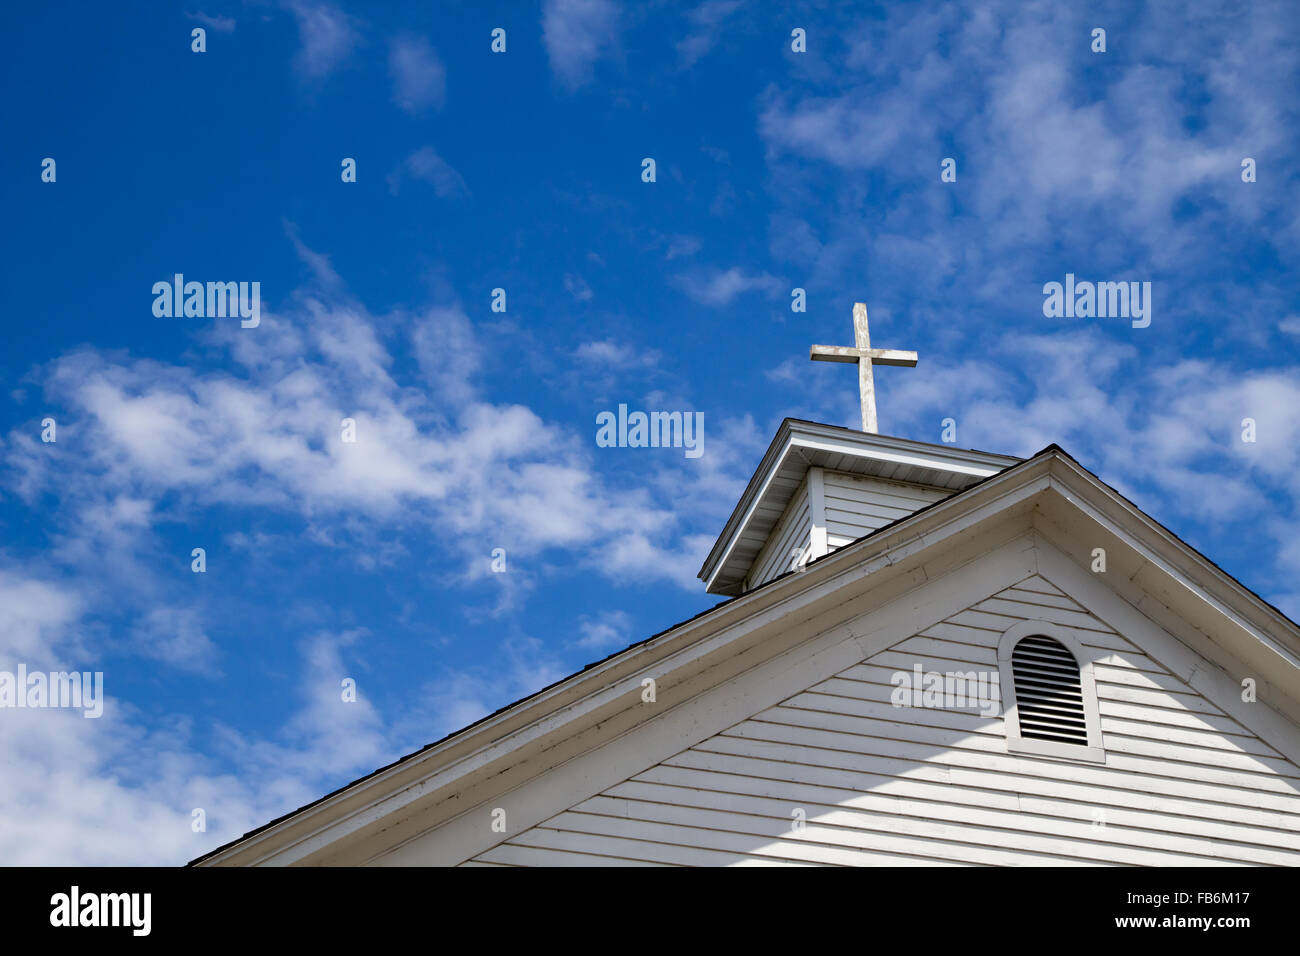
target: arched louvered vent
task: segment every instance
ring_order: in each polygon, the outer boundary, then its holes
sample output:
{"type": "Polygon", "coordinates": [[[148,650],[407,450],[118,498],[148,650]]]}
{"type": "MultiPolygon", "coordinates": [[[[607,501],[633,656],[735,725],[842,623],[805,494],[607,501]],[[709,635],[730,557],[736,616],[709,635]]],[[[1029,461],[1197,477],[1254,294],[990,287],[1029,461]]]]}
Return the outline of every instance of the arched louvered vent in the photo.
{"type": "Polygon", "coordinates": [[[1088,738],[1079,665],[1069,650],[1059,642],[1049,637],[1037,635],[1024,638],[1014,646],[1012,661],[1020,736],[1087,746],[1088,738]]]}

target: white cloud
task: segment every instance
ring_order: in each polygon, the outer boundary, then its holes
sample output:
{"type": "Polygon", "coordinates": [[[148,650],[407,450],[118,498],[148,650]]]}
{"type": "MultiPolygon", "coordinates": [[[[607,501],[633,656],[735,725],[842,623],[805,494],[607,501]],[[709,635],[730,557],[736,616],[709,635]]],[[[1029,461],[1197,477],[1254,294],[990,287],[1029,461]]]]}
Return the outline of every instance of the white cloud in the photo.
{"type": "Polygon", "coordinates": [[[675,236],[670,239],[665,256],[669,261],[675,258],[692,256],[700,250],[702,243],[698,238],[690,236],[675,236]]]}
{"type": "Polygon", "coordinates": [[[389,56],[389,66],[394,85],[394,100],[404,111],[414,114],[430,109],[440,109],[444,103],[446,78],[444,66],[429,42],[423,37],[402,36],[391,40],[389,56]]]}
{"type": "Polygon", "coordinates": [[[575,89],[590,81],[597,61],[616,52],[618,47],[620,8],[613,0],[545,0],[542,17],[543,39],[553,71],[566,88],[575,89]]]}
{"type": "Polygon", "coordinates": [[[629,636],[631,622],[626,612],[616,610],[602,613],[596,616],[583,616],[578,623],[578,629],[581,636],[574,642],[576,646],[589,650],[600,651],[628,646],[633,641],[629,636]]]}
{"type": "Polygon", "coordinates": [[[394,195],[399,192],[402,182],[409,179],[430,184],[439,198],[461,198],[469,195],[469,190],[462,176],[430,146],[424,146],[407,157],[403,164],[387,177],[390,190],[394,195]]]}
{"type": "MultiPolygon", "coordinates": [[[[472,324],[455,305],[376,317],[346,294],[329,268],[326,283],[310,285],[277,310],[266,309],[256,334],[232,324],[210,334],[211,347],[233,363],[230,371],[211,371],[83,350],[56,358],[43,378],[48,400],[66,409],[66,429],[80,437],[76,456],[39,442],[24,430],[9,433],[7,460],[14,488],[30,500],[56,487],[73,542],[63,557],[84,565],[109,543],[124,569],[144,558],[157,516],[148,503],[164,500],[177,515],[215,505],[292,514],[318,522],[331,515],[369,518],[357,531],[334,523],[331,540],[348,541],[349,533],[379,537],[386,527],[428,527],[452,553],[479,558],[483,540],[499,542],[521,557],[554,548],[578,549],[609,574],[694,584],[675,541],[688,515],[675,512],[683,488],[704,480],[726,449],[711,434],[704,458],[688,463],[663,455],[649,462],[640,479],[671,475],[675,488],[657,494],[609,483],[596,471],[594,437],[546,422],[525,406],[485,402],[473,383],[485,360],[472,324]],[[394,375],[393,348],[413,351],[421,377],[405,382],[394,375]],[[356,421],[357,442],[341,442],[340,422],[347,417],[356,421]]],[[[583,364],[625,368],[650,366],[657,356],[609,341],[586,344],[576,358],[583,364]]],[[[169,648],[166,653],[198,652],[198,638],[169,648]]],[[[470,559],[467,573],[487,574],[484,562],[470,559]]],[[[170,604],[165,595],[141,594],[139,599],[170,604]]]]}
{"type": "MultiPolygon", "coordinates": [[[[850,52],[843,62],[832,64],[830,91],[807,94],[773,85],[761,96],[759,129],[773,167],[773,191],[794,214],[771,233],[773,246],[784,248],[820,191],[835,190],[831,242],[804,247],[818,265],[817,278],[834,285],[866,247],[910,240],[929,253],[881,262],[875,267],[896,279],[915,273],[951,277],[955,286],[972,286],[964,277],[1007,275],[1022,252],[1063,241],[1079,259],[1108,258],[1142,276],[1213,262],[1203,238],[1230,222],[1255,223],[1268,214],[1257,192],[1242,191],[1238,165],[1242,155],[1278,148],[1295,109],[1280,92],[1279,77],[1296,78],[1300,56],[1279,41],[1268,14],[1234,20],[1233,30],[1205,32],[1193,15],[1174,8],[1151,8],[1124,33],[1135,45],[1131,59],[1110,62],[1096,83],[1084,82],[1085,71],[1102,59],[1074,41],[1090,26],[1081,13],[1067,6],[1004,4],[972,10],[950,7],[897,13],[884,28],[875,19],[845,29],[850,52]],[[904,197],[890,202],[893,213],[866,225],[866,171],[880,178],[870,189],[904,197]],[[940,157],[958,158],[958,183],[936,190],[940,157]],[[1185,37],[1175,58],[1163,57],[1160,37],[1185,37]],[[824,163],[845,174],[828,184],[824,163]],[[1204,91],[1199,102],[1187,103],[1190,88],[1204,91]],[[941,50],[931,40],[940,33],[949,39],[941,50]],[[948,197],[962,202],[956,215],[948,197]]],[[[1006,291],[996,281],[975,289],[990,296],[1006,291]]],[[[1295,232],[1277,229],[1273,241],[1295,240],[1295,232]]]]}
{"type": "Polygon", "coordinates": [[[672,282],[690,298],[698,303],[714,307],[726,306],[739,296],[747,292],[758,291],[770,297],[781,291],[782,283],[778,278],[766,273],[750,274],[736,266],[726,270],[716,268],[675,277],[672,282]]]}
{"type": "Polygon", "coordinates": [[[287,6],[297,21],[301,46],[293,61],[296,71],[304,80],[317,81],[324,79],[347,59],[361,40],[351,18],[337,7],[328,3],[309,0],[288,0],[287,6]]]}
{"type": "Polygon", "coordinates": [[[211,16],[201,12],[187,13],[188,17],[203,24],[209,29],[224,33],[233,32],[236,27],[236,22],[233,18],[224,16],[211,16]]]}
{"type": "Polygon", "coordinates": [[[593,297],[593,293],[589,285],[582,276],[575,274],[565,274],[564,283],[566,290],[573,296],[576,301],[583,302],[590,301],[593,297]]]}
{"type": "Polygon", "coordinates": [[[641,367],[653,367],[658,364],[661,356],[657,350],[635,348],[631,345],[608,339],[584,343],[575,351],[575,358],[579,361],[603,369],[625,369],[641,367]]]}
{"type": "MultiPolygon", "coordinates": [[[[303,684],[308,690],[281,730],[288,743],[246,739],[228,728],[218,729],[218,745],[241,766],[238,777],[218,772],[200,751],[189,719],[175,714],[160,723],[113,694],[120,668],[103,669],[104,708],[101,717],[87,720],[79,710],[14,708],[5,712],[6,733],[0,735],[0,764],[8,769],[5,788],[0,788],[0,856],[10,865],[176,865],[309,801],[340,778],[366,772],[397,755],[366,700],[344,705],[338,693],[339,679],[350,672],[338,655],[348,636],[321,635],[303,644],[303,684]],[[191,824],[195,807],[205,812],[207,832],[194,833],[191,824]]],[[[7,596],[32,594],[44,588],[59,616],[54,628],[40,638],[48,646],[36,657],[61,661],[59,669],[85,669],[84,660],[68,659],[76,625],[82,624],[74,605],[39,580],[0,571],[0,588],[7,596]]],[[[16,630],[31,634],[30,608],[0,602],[0,635],[8,635],[0,649],[24,645],[11,639],[16,630]]],[[[50,612],[42,612],[43,628],[50,612]]]]}
{"type": "Polygon", "coordinates": [[[680,64],[686,68],[691,67],[710,51],[716,43],[727,19],[742,6],[741,0],[707,0],[686,14],[691,25],[690,32],[676,45],[680,64]]]}
{"type": "Polygon", "coordinates": [[[774,368],[765,371],[764,375],[771,381],[785,384],[798,386],[804,383],[808,374],[808,360],[804,357],[792,357],[785,360],[774,368]]]}
{"type": "Polygon", "coordinates": [[[39,667],[57,664],[55,644],[62,640],[70,625],[81,615],[84,602],[74,590],[31,576],[0,568],[0,655],[6,663],[24,662],[39,667]]]}
{"type": "Polygon", "coordinates": [[[136,648],[144,655],[181,669],[211,673],[216,661],[216,648],[203,629],[198,612],[192,609],[172,607],[154,608],[145,615],[134,641],[136,648]]]}

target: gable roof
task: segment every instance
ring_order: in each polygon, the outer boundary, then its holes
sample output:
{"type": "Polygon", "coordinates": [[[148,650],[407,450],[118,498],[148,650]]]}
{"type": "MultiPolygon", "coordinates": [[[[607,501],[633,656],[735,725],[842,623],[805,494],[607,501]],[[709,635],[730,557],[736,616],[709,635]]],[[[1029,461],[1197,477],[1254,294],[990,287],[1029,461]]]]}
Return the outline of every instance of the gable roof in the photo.
{"type": "Polygon", "coordinates": [[[710,593],[738,595],[749,570],[810,467],[816,466],[839,472],[929,486],[955,493],[1022,460],[1014,457],[890,437],[786,417],[698,573],[710,593]]]}
{"type": "Polygon", "coordinates": [[[548,761],[563,762],[573,751],[556,743],[582,734],[587,745],[602,732],[616,735],[629,724],[611,717],[628,711],[627,695],[637,695],[641,675],[654,666],[661,682],[687,679],[721,656],[752,651],[761,642],[747,638],[794,612],[812,614],[844,598],[836,595],[853,582],[881,590],[887,581],[912,570],[929,552],[961,540],[978,543],[980,531],[1002,515],[1031,521],[1037,533],[1084,542],[1067,556],[1086,568],[1093,546],[1106,547],[1112,572],[1106,581],[1139,611],[1158,620],[1180,618],[1195,628],[1196,649],[1209,661],[1237,672],[1243,662],[1260,676],[1260,699],[1300,724],[1300,627],[1147,515],[1053,444],[1033,456],[813,561],[626,648],[194,860],[188,865],[206,865],[308,862],[335,841],[383,830],[388,819],[441,800],[452,815],[472,805],[456,803],[466,782],[510,788],[525,773],[540,774],[548,761]]]}

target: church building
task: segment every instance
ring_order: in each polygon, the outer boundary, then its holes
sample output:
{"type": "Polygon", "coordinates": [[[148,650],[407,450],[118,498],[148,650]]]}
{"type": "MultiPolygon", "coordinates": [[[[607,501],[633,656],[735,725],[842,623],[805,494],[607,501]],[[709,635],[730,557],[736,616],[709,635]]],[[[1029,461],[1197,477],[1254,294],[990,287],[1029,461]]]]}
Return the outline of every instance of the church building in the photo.
{"type": "Polygon", "coordinates": [[[200,866],[1079,865],[1300,865],[1300,628],[1053,444],[1026,459],[878,435],[873,367],[916,364],[916,353],[871,347],[865,306],[858,304],[853,347],[813,346],[812,359],[858,364],[862,431],[790,419],[782,423],[699,572],[707,590],[724,601],[192,862],[200,866]]]}

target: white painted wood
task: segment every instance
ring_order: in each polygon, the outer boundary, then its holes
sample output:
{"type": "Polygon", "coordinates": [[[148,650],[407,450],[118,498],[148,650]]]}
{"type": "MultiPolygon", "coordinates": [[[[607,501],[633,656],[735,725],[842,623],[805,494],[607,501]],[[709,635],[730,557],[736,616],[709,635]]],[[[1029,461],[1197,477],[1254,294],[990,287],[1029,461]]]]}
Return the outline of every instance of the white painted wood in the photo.
{"type": "MultiPolygon", "coordinates": [[[[870,478],[810,466],[801,485],[792,496],[755,559],[746,579],[745,590],[752,589],[806,562],[845,545],[887,524],[892,523],[952,494],[951,490],[917,484],[870,478]]],[[[1034,594],[1036,599],[1051,597],[1034,594]]]]}
{"type": "Polygon", "coordinates": [[[832,548],[841,547],[879,528],[898,520],[950,495],[952,491],[916,484],[909,484],[828,471],[824,475],[826,529],[828,546],[832,548]]]}
{"type": "Polygon", "coordinates": [[[1054,582],[1035,574],[981,597],[740,722],[628,778],[477,858],[500,862],[544,832],[553,843],[562,832],[592,853],[607,853],[621,860],[670,861],[666,843],[731,856],[728,863],[1070,865],[1300,865],[1300,767],[1148,653],[1085,609],[1054,582]],[[918,664],[927,672],[997,671],[999,642],[1005,633],[1069,636],[1071,650],[1090,661],[1105,761],[1096,764],[1010,750],[1004,714],[942,708],[895,707],[891,677],[918,664]],[[794,809],[802,810],[807,824],[795,828],[794,809]]]}
{"type": "Polygon", "coordinates": [[[770,535],[772,526],[811,466],[929,485],[955,492],[1017,463],[1019,459],[861,432],[787,419],[782,425],[699,572],[710,593],[739,594],[755,556],[770,535]]]}
{"type": "Polygon", "coordinates": [[[756,558],[745,588],[751,589],[803,565],[810,559],[812,522],[811,504],[809,490],[810,480],[806,479],[791,500],[756,558]],[[795,552],[799,552],[800,557],[796,557],[795,552]]]}
{"type": "MultiPolygon", "coordinates": [[[[760,762],[722,763],[716,771],[665,763],[609,791],[614,795],[694,805],[708,793],[758,796],[786,801],[786,807],[799,806],[812,815],[811,807],[857,809],[889,815],[897,814],[925,818],[937,815],[942,819],[963,822],[990,822],[1000,827],[1033,832],[1039,825],[1071,832],[1081,820],[1091,827],[1091,807],[1083,802],[970,789],[954,794],[951,789],[903,778],[856,778],[833,771],[807,774],[810,779],[788,779],[777,765],[760,762]],[[691,796],[674,796],[683,790],[689,791],[691,796]]],[[[1251,844],[1242,851],[1242,859],[1257,856],[1258,847],[1300,849],[1300,831],[1287,832],[1140,809],[1113,808],[1106,816],[1117,827],[1188,834],[1251,844]]],[[[1112,833],[1101,827],[1088,835],[1093,839],[1131,845],[1135,834],[1122,831],[1112,833]]]]}
{"type": "MultiPolygon", "coordinates": [[[[976,773],[933,765],[920,765],[892,773],[888,764],[867,762],[868,769],[834,765],[838,757],[819,755],[816,763],[784,761],[774,746],[718,738],[709,749],[693,748],[665,761],[661,767],[699,769],[758,779],[817,784],[879,794],[894,794],[932,801],[1016,809],[1028,798],[1054,799],[1075,805],[1083,815],[1092,812],[1092,790],[1086,785],[1050,779],[976,773]]],[[[1294,815],[1209,801],[1165,797],[1144,792],[1115,789],[1107,795],[1114,807],[1146,810],[1168,816],[1163,822],[1173,831],[1188,823],[1187,819],[1219,822],[1226,821],[1258,828],[1260,838],[1270,840],[1279,831],[1300,832],[1300,820],[1294,815]]]]}
{"type": "Polygon", "coordinates": [[[811,527],[810,536],[810,557],[815,559],[828,553],[826,520],[826,511],[824,469],[820,467],[810,467],[807,476],[811,527]]]}

